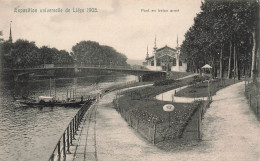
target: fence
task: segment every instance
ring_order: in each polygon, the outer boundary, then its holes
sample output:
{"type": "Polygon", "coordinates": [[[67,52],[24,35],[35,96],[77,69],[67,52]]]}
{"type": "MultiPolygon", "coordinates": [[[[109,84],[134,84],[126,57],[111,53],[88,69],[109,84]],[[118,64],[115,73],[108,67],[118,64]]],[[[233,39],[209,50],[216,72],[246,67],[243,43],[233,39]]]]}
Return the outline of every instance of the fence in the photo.
{"type": "Polygon", "coordinates": [[[201,138],[201,131],[202,117],[208,108],[211,101],[209,97],[207,101],[202,101],[202,104],[201,104],[191,112],[189,116],[187,116],[183,120],[179,120],[176,122],[177,121],[173,118],[167,122],[160,123],[150,122],[144,120],[137,117],[132,113],[119,106],[116,100],[113,102],[117,111],[118,111],[127,123],[146,139],[150,142],[154,144],[158,143],[165,140],[172,140],[181,137],[185,137],[191,133],[192,137],[197,139],[200,140],[201,138]]]}
{"type": "Polygon", "coordinates": [[[89,100],[83,105],[70,122],[59,139],[58,140],[57,144],[56,144],[52,153],[49,159],[49,161],[54,161],[55,158],[57,158],[60,160],[61,157],[66,158],[66,153],[70,153],[70,147],[72,144],[72,140],[74,140],[76,135],[81,121],[84,115],[91,105],[93,100],[89,100]]]}
{"type": "Polygon", "coordinates": [[[252,81],[252,80],[247,78],[245,81],[245,93],[246,97],[248,100],[249,106],[250,106],[252,110],[255,114],[258,120],[259,122],[260,120],[259,103],[260,97],[259,92],[259,88],[257,84],[253,82],[252,81]]]}

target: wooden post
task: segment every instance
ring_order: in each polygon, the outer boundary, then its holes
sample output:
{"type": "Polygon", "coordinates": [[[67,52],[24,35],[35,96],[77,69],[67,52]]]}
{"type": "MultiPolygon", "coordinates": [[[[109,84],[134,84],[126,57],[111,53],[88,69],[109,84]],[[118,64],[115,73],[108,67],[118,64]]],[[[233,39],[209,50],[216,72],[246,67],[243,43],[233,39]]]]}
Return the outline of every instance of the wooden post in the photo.
{"type": "Polygon", "coordinates": [[[49,84],[50,88],[49,86],[50,90],[49,88],[50,95],[51,97],[51,77],[50,79],[50,86],[49,84]]]}
{"type": "Polygon", "coordinates": [[[200,120],[198,118],[197,122],[197,126],[198,136],[198,140],[202,139],[200,137],[200,120]]]}
{"type": "Polygon", "coordinates": [[[250,107],[251,107],[251,94],[249,94],[250,107]]]}
{"type": "Polygon", "coordinates": [[[61,155],[60,152],[60,139],[58,142],[58,153],[59,159],[61,155]]]}
{"type": "Polygon", "coordinates": [[[79,115],[81,114],[77,113],[77,124],[76,129],[78,130],[79,125],[80,121],[79,115]]]}
{"type": "Polygon", "coordinates": [[[154,128],[153,139],[153,144],[155,144],[156,132],[156,124],[154,124],[154,128]]]}
{"type": "Polygon", "coordinates": [[[198,113],[198,119],[197,123],[198,133],[198,140],[201,140],[201,124],[200,126],[201,120],[201,109],[199,106],[198,113]]]}
{"type": "Polygon", "coordinates": [[[75,139],[75,118],[74,116],[72,123],[72,127],[73,135],[73,139],[75,139]]]}
{"type": "Polygon", "coordinates": [[[131,127],[132,127],[131,116],[129,113],[129,122],[131,127]]]}
{"type": "Polygon", "coordinates": [[[50,159],[52,160],[50,161],[54,161],[54,156],[56,155],[52,154],[50,159]]]}
{"type": "Polygon", "coordinates": [[[137,120],[137,125],[136,128],[138,132],[139,121],[138,117],[137,120]]]}
{"type": "Polygon", "coordinates": [[[150,137],[152,140],[153,138],[154,137],[151,138],[151,128],[148,126],[147,125],[148,129],[148,136],[147,137],[149,141],[150,137]]]}
{"type": "Polygon", "coordinates": [[[67,127],[67,153],[70,153],[70,147],[69,134],[69,127],[67,127]]]}
{"type": "Polygon", "coordinates": [[[75,124],[74,123],[75,127],[74,126],[75,129],[75,134],[77,134],[77,114],[74,118],[75,124]]]}
{"type": "Polygon", "coordinates": [[[259,115],[258,106],[258,99],[256,99],[257,103],[256,101],[256,112],[257,120],[259,120],[259,118],[258,113],[259,115]]]}
{"type": "Polygon", "coordinates": [[[72,138],[73,140],[72,133],[72,122],[70,122],[70,145],[72,145],[72,138]]]}
{"type": "Polygon", "coordinates": [[[56,100],[56,83],[54,78],[54,96],[56,100]]]}
{"type": "Polygon", "coordinates": [[[246,79],[245,81],[245,93],[246,91],[246,79]]]}
{"type": "Polygon", "coordinates": [[[209,83],[209,79],[208,82],[208,95],[210,95],[209,83]]]}
{"type": "Polygon", "coordinates": [[[74,89],[72,89],[72,97],[74,101],[74,89]]]}
{"type": "Polygon", "coordinates": [[[63,156],[66,157],[66,146],[65,135],[65,131],[63,134],[63,156]]]}
{"type": "Polygon", "coordinates": [[[76,91],[76,87],[74,92],[76,93],[74,93],[75,97],[75,101],[77,97],[76,91]]]}

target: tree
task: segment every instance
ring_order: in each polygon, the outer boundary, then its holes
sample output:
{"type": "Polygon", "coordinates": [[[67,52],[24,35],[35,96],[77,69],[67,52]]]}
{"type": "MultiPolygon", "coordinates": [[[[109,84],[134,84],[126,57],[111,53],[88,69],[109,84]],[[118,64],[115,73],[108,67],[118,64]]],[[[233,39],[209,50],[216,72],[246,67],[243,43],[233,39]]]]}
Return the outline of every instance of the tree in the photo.
{"type": "Polygon", "coordinates": [[[72,47],[73,57],[74,55],[77,64],[81,64],[83,63],[87,65],[99,65],[118,66],[123,66],[127,65],[126,61],[127,59],[128,58],[124,55],[118,52],[113,48],[108,46],[103,46],[99,45],[99,43],[92,41],[81,41],[72,47]]]}
{"type": "Polygon", "coordinates": [[[12,44],[12,46],[11,50],[12,50],[11,54],[13,63],[13,67],[19,68],[32,67],[38,65],[40,60],[39,49],[35,44],[35,42],[30,42],[27,40],[18,39],[15,43],[12,44]]]}
{"type": "Polygon", "coordinates": [[[233,75],[238,77],[240,79],[241,70],[248,70],[248,65],[250,63],[248,57],[252,57],[252,70],[256,68],[255,54],[258,47],[256,43],[258,41],[257,37],[253,37],[257,27],[257,18],[256,16],[259,12],[259,6],[256,0],[247,0],[243,1],[237,0],[224,0],[220,1],[210,0],[206,0],[201,6],[201,12],[195,17],[193,26],[189,29],[185,35],[185,39],[181,47],[181,52],[188,56],[188,68],[200,68],[202,64],[200,62],[212,64],[215,77],[217,73],[217,68],[219,71],[219,76],[222,78],[226,69],[229,79],[231,76],[231,71],[233,71],[233,75]],[[225,63],[228,67],[228,69],[223,68],[225,63]],[[248,64],[246,65],[241,66],[241,62],[248,64]]]}

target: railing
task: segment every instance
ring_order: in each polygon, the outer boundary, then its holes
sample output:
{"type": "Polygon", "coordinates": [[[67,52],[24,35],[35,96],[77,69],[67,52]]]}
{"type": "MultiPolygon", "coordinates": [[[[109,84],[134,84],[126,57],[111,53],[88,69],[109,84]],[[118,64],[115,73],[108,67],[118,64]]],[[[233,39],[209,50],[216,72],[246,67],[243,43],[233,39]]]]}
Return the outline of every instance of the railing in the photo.
{"type": "Polygon", "coordinates": [[[259,88],[257,84],[252,81],[252,79],[248,78],[246,78],[245,81],[245,95],[248,100],[249,106],[250,106],[252,110],[255,114],[258,120],[259,122],[260,120],[260,116],[259,103],[260,97],[259,92],[259,88]]]}
{"type": "Polygon", "coordinates": [[[76,139],[75,138],[75,135],[77,135],[77,132],[81,121],[84,115],[91,105],[93,100],[88,100],[80,109],[73,118],[68,125],[59,139],[49,159],[49,161],[54,161],[55,158],[60,159],[63,155],[63,158],[66,158],[66,153],[70,153],[70,146],[72,146],[72,140],[76,139]]]}
{"type": "Polygon", "coordinates": [[[5,68],[2,70],[18,70],[35,69],[47,69],[64,68],[93,68],[110,69],[122,69],[137,70],[141,70],[148,71],[148,69],[144,68],[139,68],[128,66],[121,66],[105,65],[56,65],[53,67],[47,67],[41,66],[27,67],[11,68],[5,68]]]}
{"type": "Polygon", "coordinates": [[[149,70],[145,68],[140,68],[128,66],[124,66],[108,65],[90,65],[84,64],[80,64],[78,65],[55,65],[55,67],[69,67],[74,68],[72,67],[77,68],[85,68],[83,67],[90,68],[98,68],[113,69],[127,69],[142,70],[149,70]]]}

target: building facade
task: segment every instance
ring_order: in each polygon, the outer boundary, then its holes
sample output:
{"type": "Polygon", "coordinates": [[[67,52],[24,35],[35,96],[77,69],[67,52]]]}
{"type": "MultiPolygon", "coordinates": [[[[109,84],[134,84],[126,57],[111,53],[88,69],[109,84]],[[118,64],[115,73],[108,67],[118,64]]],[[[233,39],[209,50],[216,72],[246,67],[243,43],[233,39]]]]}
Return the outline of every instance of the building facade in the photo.
{"type": "Polygon", "coordinates": [[[178,37],[177,40],[177,46],[175,49],[168,46],[167,45],[163,47],[158,49],[156,46],[156,39],[155,37],[154,49],[153,47],[153,52],[152,56],[149,56],[148,50],[148,46],[147,48],[147,52],[145,61],[143,64],[146,68],[151,70],[158,71],[169,71],[186,72],[187,68],[187,64],[183,58],[181,56],[180,49],[178,46],[178,37]]]}

